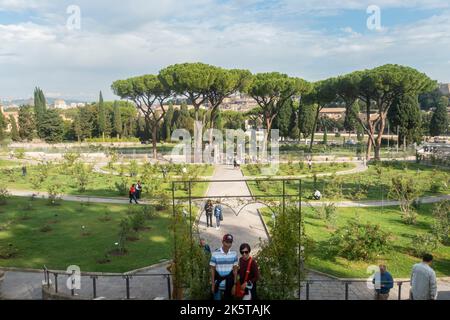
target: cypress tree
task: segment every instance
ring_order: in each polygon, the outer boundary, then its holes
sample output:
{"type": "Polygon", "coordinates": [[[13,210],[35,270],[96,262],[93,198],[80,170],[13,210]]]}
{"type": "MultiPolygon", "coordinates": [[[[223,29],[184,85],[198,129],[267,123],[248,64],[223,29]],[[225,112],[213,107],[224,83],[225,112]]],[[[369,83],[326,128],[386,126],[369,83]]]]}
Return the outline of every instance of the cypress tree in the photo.
{"type": "Polygon", "coordinates": [[[43,114],[42,119],[41,126],[40,124],[42,137],[46,142],[52,143],[61,142],[63,138],[64,130],[64,124],[62,119],[56,110],[48,110],[43,114]]]}
{"type": "Polygon", "coordinates": [[[21,140],[23,140],[32,141],[35,135],[36,129],[35,118],[33,115],[32,111],[32,107],[28,106],[21,106],[19,110],[18,120],[19,130],[19,136],[21,140]]]}
{"type": "Polygon", "coordinates": [[[164,136],[164,138],[166,141],[170,141],[171,139],[171,135],[173,131],[174,110],[173,106],[172,102],[171,104],[170,102],[169,107],[164,117],[163,130],[164,136]]]}
{"type": "Polygon", "coordinates": [[[107,127],[106,120],[106,114],[102,92],[100,91],[98,107],[97,112],[97,121],[98,131],[101,135],[104,141],[105,137],[106,127],[107,127]]]}
{"type": "Polygon", "coordinates": [[[5,129],[7,128],[7,124],[6,119],[2,111],[0,109],[0,141],[4,139],[5,137],[5,129]]]}
{"type": "Polygon", "coordinates": [[[438,104],[436,109],[432,117],[430,125],[430,132],[431,136],[439,136],[447,133],[449,124],[448,114],[447,112],[448,102],[448,98],[446,97],[441,97],[438,104]]]}
{"type": "Polygon", "coordinates": [[[398,137],[399,141],[407,140],[407,145],[413,142],[420,142],[422,135],[420,105],[419,106],[418,96],[406,95],[408,96],[399,96],[394,102],[388,113],[388,118],[392,128],[400,128],[398,137]]]}
{"type": "Polygon", "coordinates": [[[41,125],[42,119],[46,111],[46,99],[44,94],[42,90],[38,87],[36,87],[34,93],[34,110],[36,127],[39,138],[43,138],[43,135],[41,129],[41,125]]]}
{"type": "Polygon", "coordinates": [[[123,129],[121,113],[119,104],[116,100],[114,103],[113,112],[113,116],[114,132],[118,139],[119,139],[122,134],[123,129]]]}
{"type": "Polygon", "coordinates": [[[13,115],[10,115],[10,117],[9,121],[11,125],[11,139],[16,142],[21,140],[20,139],[20,138],[18,130],[16,121],[13,115]]]}

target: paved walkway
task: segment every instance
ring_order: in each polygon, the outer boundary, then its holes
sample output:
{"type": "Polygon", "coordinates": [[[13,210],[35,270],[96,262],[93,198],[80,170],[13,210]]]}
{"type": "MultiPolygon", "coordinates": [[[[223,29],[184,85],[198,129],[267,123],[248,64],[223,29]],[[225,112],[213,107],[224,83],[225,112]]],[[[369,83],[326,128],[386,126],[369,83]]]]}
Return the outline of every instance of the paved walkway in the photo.
{"type": "MultiPolygon", "coordinates": [[[[5,299],[13,300],[17,299],[24,300],[38,300],[42,299],[42,282],[44,279],[44,275],[43,271],[18,271],[12,270],[5,272],[4,280],[0,282],[0,300],[5,299]]],[[[158,275],[168,273],[166,269],[167,263],[161,263],[161,264],[139,270],[138,272],[132,272],[132,274],[159,274],[156,276],[135,276],[130,279],[130,299],[151,300],[158,298],[168,299],[168,291],[167,278],[158,275]]],[[[126,299],[126,282],[121,274],[108,274],[114,276],[102,276],[98,273],[97,286],[97,297],[102,297],[108,300],[119,300],[126,299]]],[[[90,275],[81,275],[81,289],[76,291],[77,297],[87,299],[93,299],[93,284],[90,275]]],[[[70,290],[66,288],[66,283],[68,276],[62,274],[58,276],[58,292],[70,294],[70,290]]],[[[53,286],[54,284],[54,276],[51,274],[50,278],[53,286]]]]}
{"type": "MultiPolygon", "coordinates": [[[[308,274],[307,279],[313,281],[309,287],[309,300],[345,300],[345,283],[348,282],[348,300],[374,300],[374,290],[369,288],[366,282],[362,279],[355,279],[358,281],[351,282],[351,280],[343,280],[330,277],[325,275],[310,271],[308,274]]],[[[389,300],[398,300],[399,292],[398,282],[405,281],[401,287],[401,300],[408,300],[410,287],[409,279],[394,279],[395,283],[394,287],[390,292],[389,300]]],[[[437,300],[450,300],[450,278],[442,278],[437,280],[438,292],[437,300]]],[[[301,299],[306,301],[306,285],[303,285],[301,293],[301,299]]]]}
{"type": "MultiPolygon", "coordinates": [[[[243,202],[236,199],[231,199],[221,198],[224,219],[221,223],[220,231],[213,227],[207,228],[205,213],[203,211],[198,225],[201,236],[205,237],[212,250],[220,248],[223,235],[229,233],[234,236],[233,250],[239,251],[239,245],[243,243],[248,243],[256,251],[261,239],[267,239],[264,227],[256,209],[258,205],[254,204],[246,206],[243,202]]],[[[219,182],[214,182],[214,180],[238,180],[243,178],[241,170],[235,169],[232,166],[220,165],[217,166],[206,196],[211,197],[246,196],[250,199],[250,192],[245,181],[219,182]]],[[[215,227],[215,218],[213,215],[213,224],[215,227]]],[[[220,199],[212,199],[213,202],[220,199]]]]}

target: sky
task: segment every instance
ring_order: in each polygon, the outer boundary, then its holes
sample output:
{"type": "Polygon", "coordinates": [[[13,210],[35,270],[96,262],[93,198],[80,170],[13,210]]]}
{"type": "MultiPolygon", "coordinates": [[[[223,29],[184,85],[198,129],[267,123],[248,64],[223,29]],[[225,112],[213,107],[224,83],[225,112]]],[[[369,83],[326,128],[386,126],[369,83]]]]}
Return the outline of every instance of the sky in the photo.
{"type": "Polygon", "coordinates": [[[105,99],[116,99],[110,88],[113,81],[143,74],[155,73],[171,64],[187,62],[202,62],[228,68],[247,69],[254,73],[276,71],[313,81],[389,63],[404,64],[415,68],[440,82],[450,82],[450,0],[211,0],[131,0],[126,2],[117,0],[0,0],[0,99],[30,98],[36,85],[43,89],[47,97],[95,101],[101,89],[105,99]]]}

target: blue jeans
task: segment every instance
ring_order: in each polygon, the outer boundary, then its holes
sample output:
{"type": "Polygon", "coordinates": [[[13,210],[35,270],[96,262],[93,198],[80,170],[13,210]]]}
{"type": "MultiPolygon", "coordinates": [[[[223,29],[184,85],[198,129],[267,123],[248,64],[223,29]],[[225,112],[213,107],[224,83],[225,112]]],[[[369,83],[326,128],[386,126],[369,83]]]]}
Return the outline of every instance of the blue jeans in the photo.
{"type": "Polygon", "coordinates": [[[220,227],[220,216],[216,216],[216,226],[219,227],[220,227]]]}

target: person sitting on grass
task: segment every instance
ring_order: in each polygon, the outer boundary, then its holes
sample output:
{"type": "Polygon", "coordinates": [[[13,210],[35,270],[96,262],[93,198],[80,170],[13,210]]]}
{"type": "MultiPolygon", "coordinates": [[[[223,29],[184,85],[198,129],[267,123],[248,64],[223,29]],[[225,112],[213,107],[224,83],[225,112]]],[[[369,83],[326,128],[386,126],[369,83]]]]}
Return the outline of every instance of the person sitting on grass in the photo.
{"type": "Polygon", "coordinates": [[[321,198],[322,196],[320,191],[318,190],[316,190],[313,195],[313,199],[316,200],[321,200],[321,198]]]}

